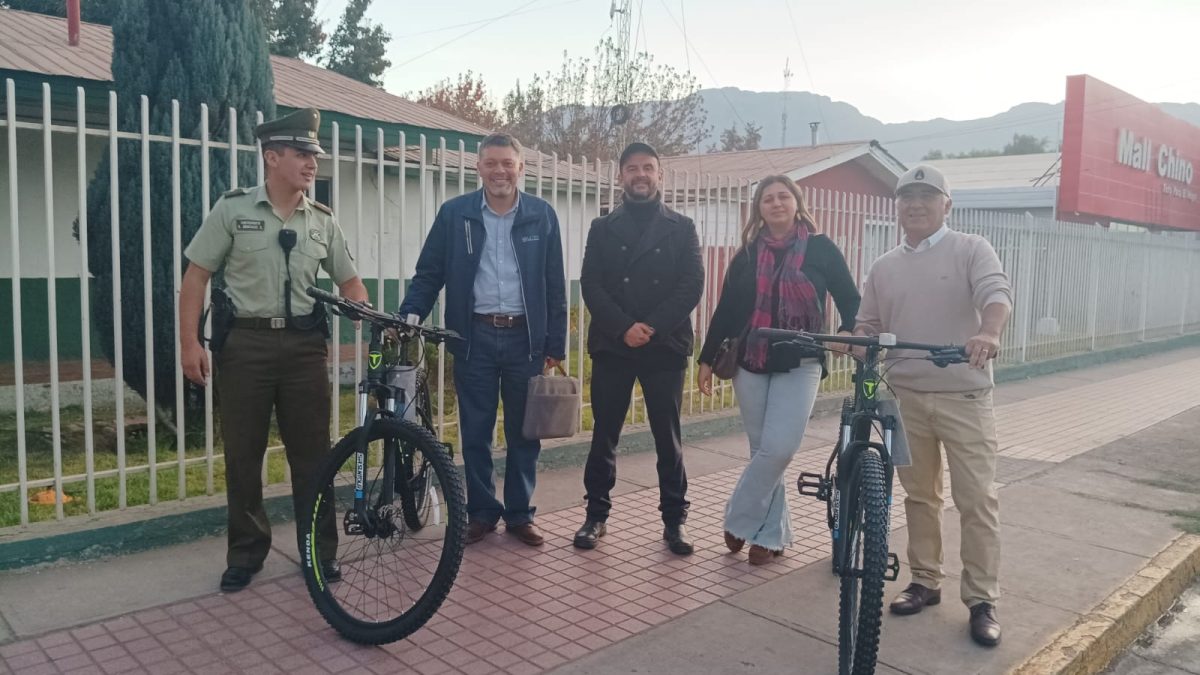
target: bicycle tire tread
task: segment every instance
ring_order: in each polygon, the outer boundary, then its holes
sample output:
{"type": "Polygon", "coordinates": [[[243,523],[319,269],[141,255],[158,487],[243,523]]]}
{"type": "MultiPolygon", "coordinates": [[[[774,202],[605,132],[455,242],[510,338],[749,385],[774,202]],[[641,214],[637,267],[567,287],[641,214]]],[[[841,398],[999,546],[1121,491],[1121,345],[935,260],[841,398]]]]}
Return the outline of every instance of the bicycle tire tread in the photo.
{"type": "MultiPolygon", "coordinates": [[[[457,470],[445,448],[427,428],[404,420],[382,419],[372,423],[372,440],[405,435],[429,459],[445,500],[449,519],[443,552],[430,585],[408,611],[389,621],[369,624],[348,615],[319,585],[312,565],[320,557],[313,552],[315,541],[310,540],[302,566],[307,587],[317,609],[327,623],[346,639],[360,644],[379,645],[394,642],[404,638],[424,626],[440,608],[451,589],[459,571],[465,547],[466,514],[465,503],[465,489],[457,470]]],[[[351,431],[336,444],[314,484],[323,487],[331,483],[334,475],[354,452],[363,429],[359,427],[351,431]]],[[[316,498],[315,494],[306,499],[301,533],[308,531],[311,525],[316,498]]]]}

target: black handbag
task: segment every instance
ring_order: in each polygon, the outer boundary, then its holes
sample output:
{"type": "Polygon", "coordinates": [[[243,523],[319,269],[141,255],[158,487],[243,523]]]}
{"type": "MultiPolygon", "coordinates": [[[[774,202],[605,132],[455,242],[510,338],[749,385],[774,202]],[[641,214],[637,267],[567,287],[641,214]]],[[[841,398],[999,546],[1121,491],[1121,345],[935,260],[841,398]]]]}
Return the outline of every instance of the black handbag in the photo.
{"type": "Polygon", "coordinates": [[[738,368],[739,350],[740,342],[739,338],[727,338],[719,346],[713,361],[712,370],[714,376],[723,380],[730,380],[736,375],[738,368]]]}

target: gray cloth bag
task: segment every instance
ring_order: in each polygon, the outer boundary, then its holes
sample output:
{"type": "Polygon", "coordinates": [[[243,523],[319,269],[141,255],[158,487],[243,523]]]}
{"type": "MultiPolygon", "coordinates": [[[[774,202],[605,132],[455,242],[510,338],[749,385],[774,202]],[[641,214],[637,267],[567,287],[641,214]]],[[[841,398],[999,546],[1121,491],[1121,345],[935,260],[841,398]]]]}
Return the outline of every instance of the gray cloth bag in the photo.
{"type": "Polygon", "coordinates": [[[529,382],[522,431],[522,435],[527,439],[547,439],[571,437],[578,433],[581,402],[579,380],[567,376],[561,365],[557,367],[560,375],[540,375],[532,377],[529,382]]]}
{"type": "Polygon", "coordinates": [[[899,400],[889,390],[880,396],[878,403],[878,413],[882,415],[891,415],[895,417],[896,427],[893,433],[891,455],[893,466],[899,467],[904,466],[911,466],[912,460],[903,423],[899,400]]]}

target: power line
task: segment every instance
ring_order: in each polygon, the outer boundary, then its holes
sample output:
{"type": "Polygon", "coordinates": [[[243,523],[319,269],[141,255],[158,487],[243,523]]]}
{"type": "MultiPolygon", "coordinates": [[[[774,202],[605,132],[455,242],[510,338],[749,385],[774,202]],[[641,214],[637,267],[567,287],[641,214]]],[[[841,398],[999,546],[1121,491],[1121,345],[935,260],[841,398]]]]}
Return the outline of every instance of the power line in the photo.
{"type": "Polygon", "coordinates": [[[494,18],[450,39],[443,42],[438,45],[402,62],[389,67],[384,74],[389,73],[396,69],[401,68],[416,61],[477,32],[488,26],[493,22],[502,20],[515,15],[530,6],[541,0],[530,0],[519,7],[507,13],[494,18]]]}
{"type": "Polygon", "coordinates": [[[459,28],[488,24],[498,20],[550,9],[580,3],[586,0],[565,0],[565,1],[521,11],[515,11],[500,15],[487,18],[429,29],[416,32],[394,35],[393,38],[406,38],[422,36],[459,28]]]}
{"type": "MultiPolygon", "coordinates": [[[[795,37],[803,66],[810,83],[817,107],[818,115],[826,129],[828,135],[829,126],[823,114],[823,108],[821,104],[821,98],[816,89],[815,81],[812,76],[794,16],[791,5],[790,0],[782,0],[787,10],[792,30],[795,37]]],[[[831,136],[830,141],[833,140],[831,136]]]]}
{"type": "MultiPolygon", "coordinates": [[[[715,86],[717,92],[722,96],[737,120],[745,127],[747,123],[723,89],[702,55],[692,44],[685,29],[675,17],[665,0],[660,0],[661,4],[674,25],[683,37],[685,45],[685,54],[689,49],[695,52],[698,60],[715,86]]],[[[775,163],[768,152],[763,155],[774,171],[779,171],[779,167],[775,163]]],[[[689,58],[688,63],[689,74],[691,70],[689,58]]]]}

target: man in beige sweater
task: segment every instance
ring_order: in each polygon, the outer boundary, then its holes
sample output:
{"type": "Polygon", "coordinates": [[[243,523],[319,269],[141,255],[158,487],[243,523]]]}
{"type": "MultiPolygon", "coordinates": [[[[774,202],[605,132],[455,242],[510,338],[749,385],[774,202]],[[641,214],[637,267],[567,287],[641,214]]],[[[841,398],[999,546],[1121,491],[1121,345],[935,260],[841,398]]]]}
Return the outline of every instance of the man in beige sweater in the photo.
{"type": "MultiPolygon", "coordinates": [[[[941,601],[942,564],[941,517],[943,509],[942,452],[944,446],[951,476],[951,496],[961,515],[961,598],[970,610],[970,634],[978,644],[994,647],[1002,636],[996,612],[1000,555],[998,494],[993,483],[998,445],[995,431],[991,361],[1000,350],[1000,336],[1011,312],[1012,294],[1009,281],[992,246],[984,238],[955,231],[945,225],[952,203],[945,177],[932,166],[917,166],[901,176],[896,189],[897,218],[905,236],[902,244],[879,258],[869,270],[857,319],[856,333],[870,335],[889,331],[904,341],[965,344],[971,364],[939,368],[927,360],[895,360],[888,378],[902,411],[913,464],[896,469],[907,494],[905,501],[912,583],[889,605],[892,614],[910,615],[941,601]]],[[[889,359],[919,355],[897,351],[888,354],[889,359]]]]}

